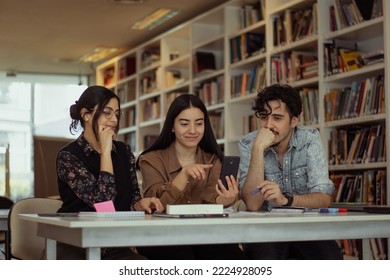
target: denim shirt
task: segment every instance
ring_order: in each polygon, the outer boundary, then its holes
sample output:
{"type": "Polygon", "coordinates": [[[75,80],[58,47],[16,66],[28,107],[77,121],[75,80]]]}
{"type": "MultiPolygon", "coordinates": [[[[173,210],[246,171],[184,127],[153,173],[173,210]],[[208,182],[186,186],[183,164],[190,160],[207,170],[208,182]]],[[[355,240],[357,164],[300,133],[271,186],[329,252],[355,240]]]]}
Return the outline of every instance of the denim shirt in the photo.
{"type": "MultiPolygon", "coordinates": [[[[282,192],[289,192],[293,194],[304,194],[320,192],[331,195],[334,189],[334,185],[329,178],[327,161],[323,149],[318,130],[311,128],[303,128],[297,127],[294,132],[290,140],[288,149],[284,157],[283,166],[280,165],[276,152],[273,147],[267,148],[264,152],[264,157],[265,179],[274,181],[278,183],[282,192]]],[[[252,146],[258,131],[254,131],[246,135],[240,139],[238,144],[241,158],[240,165],[240,174],[239,185],[241,190],[245,182],[250,162],[252,146]]]]}

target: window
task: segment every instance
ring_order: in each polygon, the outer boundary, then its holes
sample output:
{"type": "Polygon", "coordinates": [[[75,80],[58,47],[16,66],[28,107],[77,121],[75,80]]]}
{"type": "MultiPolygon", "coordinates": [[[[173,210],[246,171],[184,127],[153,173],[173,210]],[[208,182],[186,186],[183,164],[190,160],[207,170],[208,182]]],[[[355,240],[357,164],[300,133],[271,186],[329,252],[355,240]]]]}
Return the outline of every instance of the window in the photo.
{"type": "MultiPolygon", "coordinates": [[[[9,186],[10,198],[15,201],[27,197],[34,196],[33,136],[36,135],[49,137],[74,138],[69,132],[70,117],[68,109],[78,98],[87,86],[79,86],[80,76],[35,75],[19,74],[15,77],[6,77],[5,73],[0,73],[0,195],[6,195],[6,173],[9,169],[9,186]],[[6,153],[9,149],[9,166],[6,160],[6,153]]],[[[80,81],[85,85],[87,81],[85,76],[80,81]]]]}
{"type": "Polygon", "coordinates": [[[34,85],[34,125],[35,129],[34,134],[36,136],[61,137],[68,138],[75,138],[75,136],[69,133],[69,126],[71,122],[69,111],[69,107],[79,98],[81,94],[86,88],[86,86],[81,86],[73,84],[49,84],[39,83],[34,85]]]}

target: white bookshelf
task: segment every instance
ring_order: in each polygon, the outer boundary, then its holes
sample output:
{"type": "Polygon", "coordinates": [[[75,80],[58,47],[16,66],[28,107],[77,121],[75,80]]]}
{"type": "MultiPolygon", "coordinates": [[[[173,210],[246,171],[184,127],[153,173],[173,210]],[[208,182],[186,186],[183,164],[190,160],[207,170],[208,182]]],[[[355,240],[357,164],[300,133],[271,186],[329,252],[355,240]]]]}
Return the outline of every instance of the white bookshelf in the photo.
{"type": "MultiPolygon", "coordinates": [[[[127,91],[129,87],[135,91],[134,100],[125,100],[121,106],[124,111],[134,109],[136,113],[134,125],[121,127],[119,135],[122,140],[130,139],[132,134],[136,155],[145,148],[143,144],[145,136],[160,134],[170,97],[176,93],[186,93],[195,94],[200,86],[223,78],[223,100],[207,105],[210,114],[223,114],[223,135],[217,138],[226,155],[239,155],[237,142],[248,131],[248,119],[253,116],[251,105],[256,95],[256,90],[232,97],[232,86],[231,79],[235,76],[250,72],[255,66],[264,65],[266,84],[271,84],[272,58],[296,51],[309,51],[317,54],[318,62],[318,75],[307,79],[301,79],[288,82],[297,89],[312,88],[316,89],[318,104],[318,122],[309,125],[319,129],[326,153],[328,154],[328,141],[332,129],[357,125],[365,126],[381,123],[386,127],[386,145],[387,152],[390,146],[388,123],[390,119],[389,109],[379,114],[325,122],[324,97],[330,88],[350,86],[350,82],[378,75],[383,75],[385,87],[390,83],[390,61],[388,53],[390,49],[390,3],[383,1],[383,16],[373,19],[339,30],[331,32],[330,27],[329,7],[334,4],[335,0],[265,0],[264,18],[247,26],[242,26],[241,21],[242,7],[247,4],[254,4],[257,0],[232,0],[196,17],[177,27],[98,66],[97,71],[97,83],[116,91],[127,91]],[[360,50],[367,51],[382,48],[385,52],[384,62],[371,65],[359,69],[330,76],[325,76],[324,43],[331,41],[341,41],[356,42],[360,50]],[[274,19],[287,11],[303,10],[313,7],[318,19],[316,32],[299,40],[274,46],[274,19]],[[231,58],[231,40],[249,33],[257,33],[264,34],[265,40],[264,50],[252,56],[233,62],[231,58]],[[210,52],[214,54],[216,69],[199,74],[194,71],[194,56],[195,52],[210,52]],[[128,57],[136,58],[136,72],[120,79],[118,72],[120,61],[128,57]],[[143,65],[142,53],[149,48],[158,49],[160,53],[159,59],[155,59],[150,65],[143,65]],[[152,118],[145,119],[144,113],[146,104],[153,103],[158,103],[152,118]],[[180,72],[181,76],[177,83],[166,83],[167,72],[180,72]],[[144,89],[144,80],[154,75],[157,81],[147,93],[144,89]],[[105,84],[105,74],[109,68],[115,69],[115,75],[105,84]]],[[[386,185],[390,185],[390,159],[388,152],[385,161],[360,164],[329,165],[330,172],[352,172],[357,173],[372,169],[386,171],[386,185]]],[[[390,105],[390,98],[385,97],[386,110],[390,105]]],[[[387,189],[386,200],[390,204],[390,191],[387,189]]]]}

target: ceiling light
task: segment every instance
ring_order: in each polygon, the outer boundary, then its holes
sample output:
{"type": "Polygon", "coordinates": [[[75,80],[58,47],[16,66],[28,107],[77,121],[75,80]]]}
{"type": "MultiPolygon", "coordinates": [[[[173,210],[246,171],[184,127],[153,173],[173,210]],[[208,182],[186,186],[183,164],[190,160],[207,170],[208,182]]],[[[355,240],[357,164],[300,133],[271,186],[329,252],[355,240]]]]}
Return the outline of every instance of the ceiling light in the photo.
{"type": "Polygon", "coordinates": [[[139,30],[147,29],[150,30],[154,29],[157,26],[165,22],[176,15],[181,11],[177,9],[172,9],[162,8],[149,15],[143,19],[133,24],[132,29],[139,30]]]}
{"type": "Polygon", "coordinates": [[[86,63],[94,63],[106,58],[111,54],[119,50],[116,48],[109,48],[103,47],[99,47],[97,48],[96,48],[92,51],[86,54],[79,59],[79,61],[86,63]]]}

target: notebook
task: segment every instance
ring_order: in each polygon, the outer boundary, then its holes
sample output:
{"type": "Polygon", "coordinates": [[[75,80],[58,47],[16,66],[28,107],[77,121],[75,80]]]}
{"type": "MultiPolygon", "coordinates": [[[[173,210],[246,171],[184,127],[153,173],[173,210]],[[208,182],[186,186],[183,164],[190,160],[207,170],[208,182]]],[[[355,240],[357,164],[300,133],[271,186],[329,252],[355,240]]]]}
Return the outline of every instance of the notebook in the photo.
{"type": "Polygon", "coordinates": [[[166,213],[172,215],[186,215],[205,214],[223,214],[223,205],[221,204],[180,204],[172,205],[168,204],[166,207],[166,213]]]}
{"type": "Polygon", "coordinates": [[[368,213],[385,214],[390,214],[390,205],[371,205],[367,206],[365,206],[364,205],[363,210],[368,213]]]}
{"type": "Polygon", "coordinates": [[[153,213],[153,216],[157,217],[168,218],[224,218],[229,217],[229,214],[227,213],[215,214],[173,214],[157,213],[153,213]]]}
{"type": "Polygon", "coordinates": [[[118,211],[116,212],[95,212],[63,213],[42,213],[38,214],[38,216],[45,217],[88,217],[107,218],[127,218],[140,217],[144,217],[146,212],[142,211],[118,211]]]}
{"type": "Polygon", "coordinates": [[[81,212],[77,215],[80,217],[88,217],[107,218],[128,218],[139,217],[143,217],[145,216],[145,212],[143,211],[118,211],[114,212],[81,212]]]}

